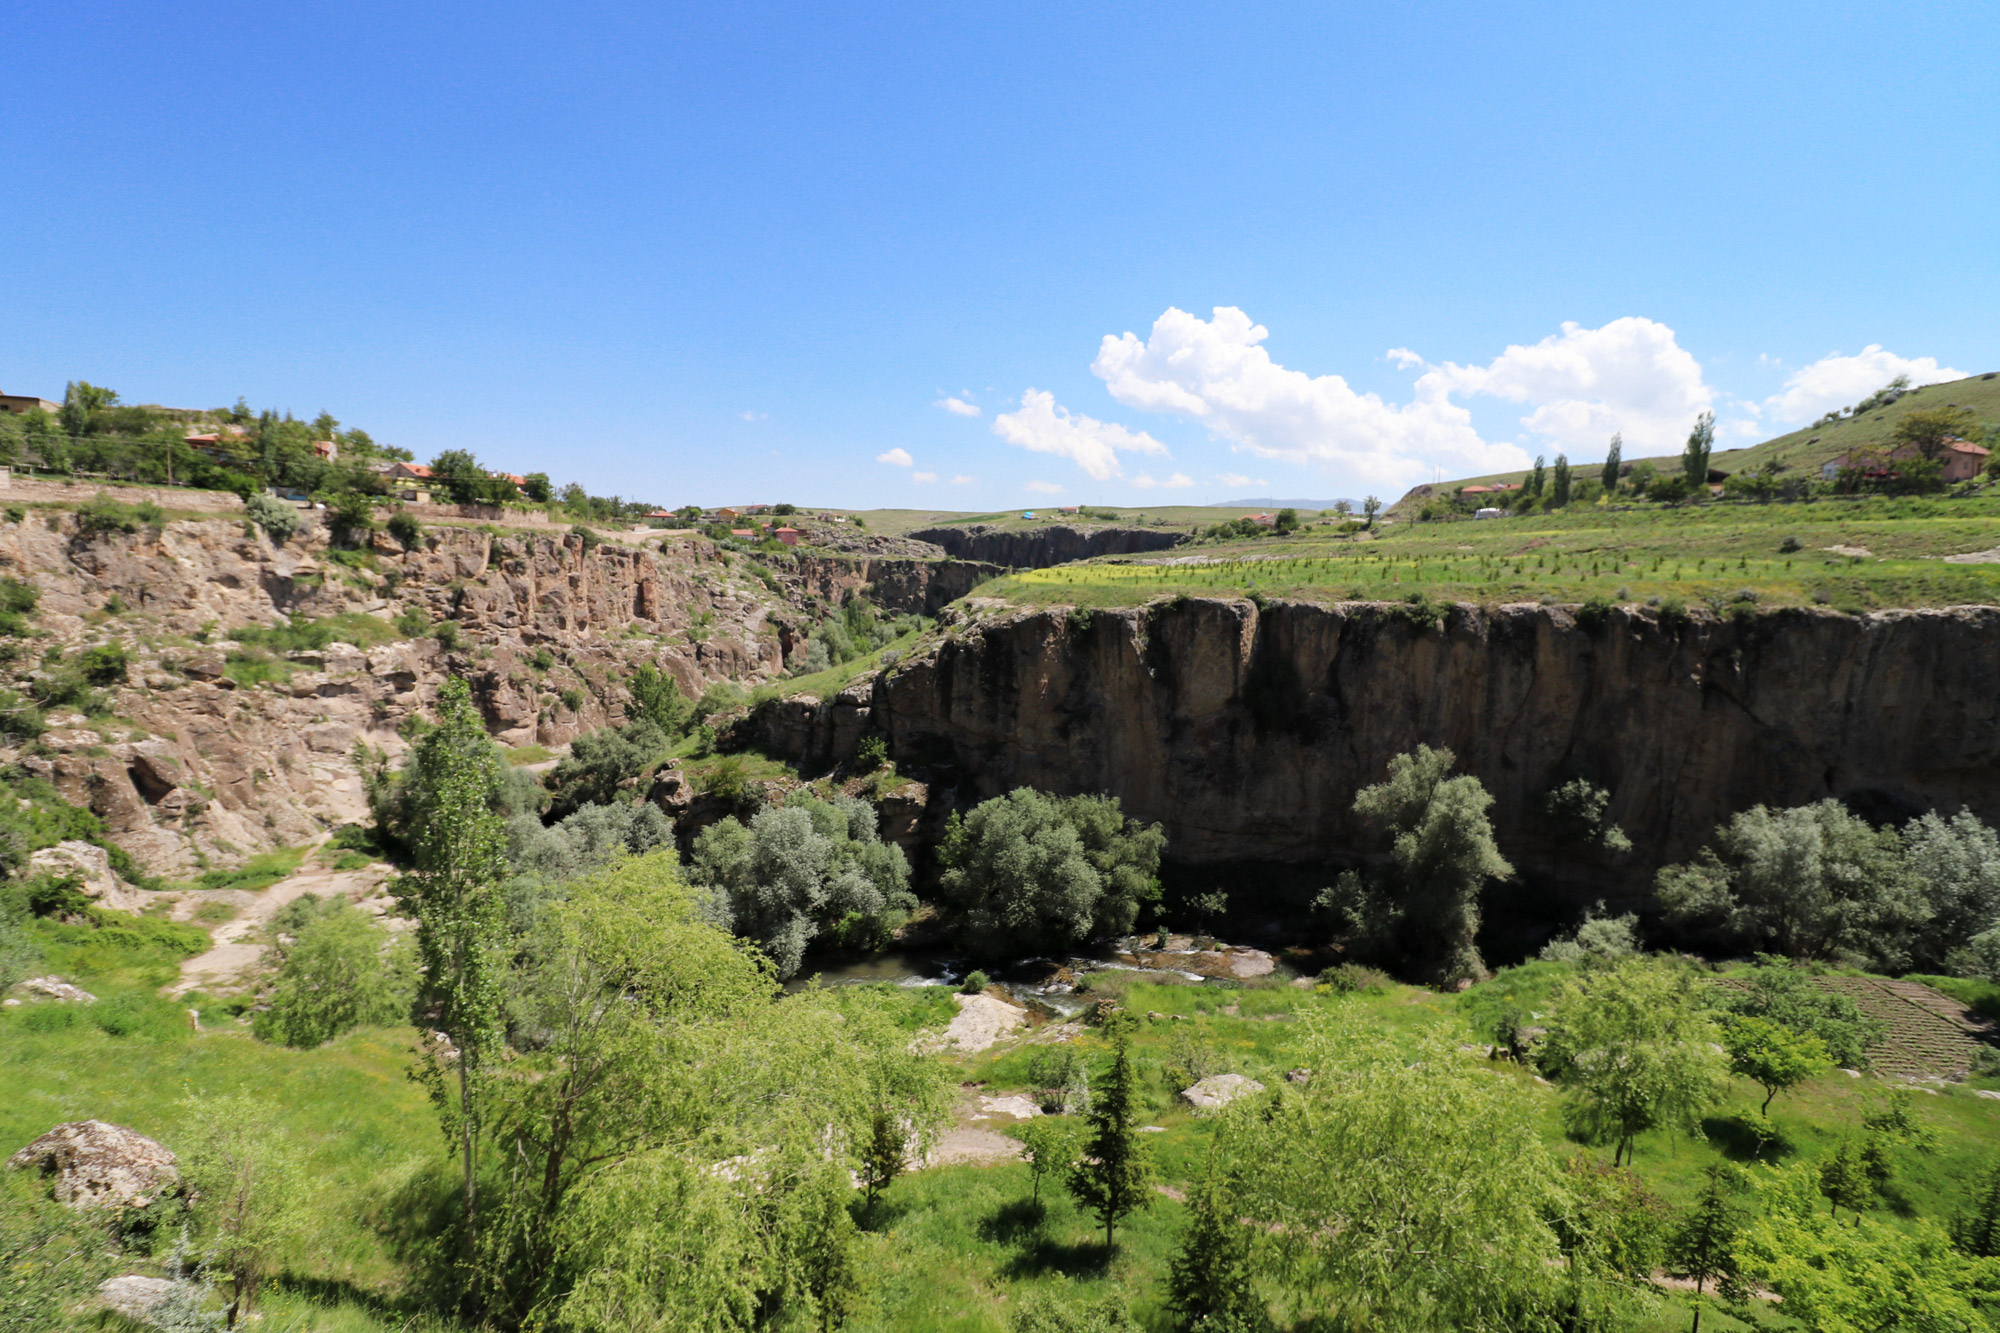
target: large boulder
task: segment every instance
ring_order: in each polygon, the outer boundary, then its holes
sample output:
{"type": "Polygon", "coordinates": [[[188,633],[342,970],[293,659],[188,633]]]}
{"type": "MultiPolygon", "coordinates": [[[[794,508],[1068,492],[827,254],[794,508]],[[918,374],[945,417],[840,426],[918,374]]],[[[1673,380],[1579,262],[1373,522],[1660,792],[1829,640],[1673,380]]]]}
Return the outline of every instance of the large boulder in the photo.
{"type": "Polygon", "coordinates": [[[1243,1096],[1265,1090],[1262,1083],[1239,1074],[1222,1074],[1205,1078],[1180,1093],[1180,1097],[1196,1110],[1218,1109],[1243,1096]]]}
{"type": "Polygon", "coordinates": [[[99,1286],[100,1297],[107,1308],[120,1315],[139,1323],[151,1323],[156,1313],[181,1284],[172,1280],[135,1274],[128,1274],[108,1279],[99,1286]]]}
{"type": "Polygon", "coordinates": [[[73,876],[78,879],[78,891],[107,908],[122,911],[136,911],[145,903],[139,892],[128,887],[112,871],[107,851],[102,847],[80,840],[65,840],[53,846],[37,850],[29,858],[28,875],[48,874],[62,877],[73,876]]]}
{"type": "Polygon", "coordinates": [[[36,1169],[53,1178],[54,1198],[74,1208],[144,1208],[179,1180],[174,1154],[160,1143],[125,1127],[94,1120],[59,1124],[8,1159],[8,1169],[36,1169]]]}

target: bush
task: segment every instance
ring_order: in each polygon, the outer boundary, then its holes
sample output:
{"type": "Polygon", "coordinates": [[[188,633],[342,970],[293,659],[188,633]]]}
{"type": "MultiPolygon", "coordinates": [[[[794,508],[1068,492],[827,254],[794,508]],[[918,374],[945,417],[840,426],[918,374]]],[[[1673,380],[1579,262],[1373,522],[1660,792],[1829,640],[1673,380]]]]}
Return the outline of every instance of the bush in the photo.
{"type": "Polygon", "coordinates": [[[357,548],[365,544],[367,537],[374,529],[374,501],[372,497],[351,492],[335,496],[328,511],[327,525],[332,544],[339,547],[357,548]]]}
{"type": "Polygon", "coordinates": [[[73,660],[75,668],[83,680],[90,685],[104,687],[125,683],[129,669],[129,656],[125,648],[118,644],[104,644],[80,651],[73,660]]]}
{"type": "Polygon", "coordinates": [[[594,530],[579,524],[571,526],[570,535],[578,539],[583,553],[587,556],[602,540],[594,530]]]}
{"type": "Polygon", "coordinates": [[[983,993],[991,984],[988,974],[981,970],[975,969],[964,978],[959,990],[966,995],[975,995],[983,993]]]}
{"type": "Polygon", "coordinates": [[[28,618],[36,609],[39,598],[39,589],[31,582],[10,576],[0,578],[0,636],[22,636],[29,630],[28,618]]]}
{"type": "Polygon", "coordinates": [[[247,517],[267,534],[274,542],[282,544],[295,535],[301,525],[300,512],[291,505],[264,494],[255,494],[244,504],[247,517]]]}
{"type": "Polygon", "coordinates": [[[458,623],[451,621],[442,621],[435,625],[431,632],[436,641],[447,652],[458,650],[461,645],[461,640],[458,623]]]}
{"type": "Polygon", "coordinates": [[[432,622],[430,613],[420,605],[406,604],[399,611],[393,623],[398,634],[410,638],[420,637],[430,632],[432,622]]]}
{"type": "Polygon", "coordinates": [[[279,963],[268,1006],[253,1022],[253,1030],[260,1039],[303,1049],[319,1045],[355,1027],[406,1021],[414,988],[414,969],[407,944],[390,945],[389,932],[341,897],[320,899],[305,894],[286,906],[272,922],[280,942],[272,947],[279,963]]]}
{"type": "Polygon", "coordinates": [[[573,686],[565,688],[559,692],[559,697],[564,706],[572,713],[580,713],[588,701],[588,696],[584,690],[578,687],[573,686]]]}
{"type": "Polygon", "coordinates": [[[415,549],[422,539],[422,529],[417,520],[404,509],[398,508],[391,515],[385,525],[390,535],[407,550],[415,549]]]}
{"type": "Polygon", "coordinates": [[[856,767],[865,772],[877,770],[888,762],[888,749],[886,739],[878,734],[865,737],[857,748],[854,762],[856,767]]]}
{"type": "Polygon", "coordinates": [[[1601,630],[1607,623],[1614,607],[1611,601],[1599,594],[1585,601],[1579,608],[1575,616],[1577,623],[1587,631],[1594,632],[1601,630]]]}
{"type": "Polygon", "coordinates": [[[145,520],[137,509],[101,492],[77,508],[77,528],[80,535],[92,537],[119,534],[132,534],[139,531],[145,520]]]}
{"type": "Polygon", "coordinates": [[[558,763],[549,780],[554,794],[550,807],[559,818],[585,805],[612,801],[624,783],[641,778],[664,756],[670,742],[666,734],[650,721],[643,718],[619,728],[598,729],[575,738],[570,755],[558,763]]]}

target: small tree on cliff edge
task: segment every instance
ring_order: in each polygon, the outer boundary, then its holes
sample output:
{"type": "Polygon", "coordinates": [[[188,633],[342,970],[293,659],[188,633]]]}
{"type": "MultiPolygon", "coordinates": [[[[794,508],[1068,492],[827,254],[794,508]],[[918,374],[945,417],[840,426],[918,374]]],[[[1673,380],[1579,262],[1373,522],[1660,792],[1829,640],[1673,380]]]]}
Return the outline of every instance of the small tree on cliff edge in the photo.
{"type": "Polygon", "coordinates": [[[396,885],[402,910],[415,917],[421,977],[415,1020],[420,1031],[439,1031],[448,1042],[429,1045],[417,1072],[439,1110],[446,1136],[457,1141],[463,1160],[463,1218],[470,1247],[476,1234],[474,1149],[481,1125],[481,1084],[501,1038],[503,904],[497,889],[505,870],[503,824],[488,804],[497,779],[497,758],[463,676],[446,680],[438,700],[438,725],[420,740],[411,766],[408,792],[415,870],[396,885]]]}
{"type": "Polygon", "coordinates": [[[1111,1030],[1114,1044],[1112,1068],[1097,1090],[1089,1118],[1091,1129],[1083,1160],[1078,1163],[1068,1182],[1072,1194],[1104,1224],[1107,1255],[1113,1247],[1115,1222],[1151,1204],[1152,1167],[1144,1145],[1138,1139],[1133,1123],[1138,1082],[1129,1051],[1129,1020],[1113,1018],[1111,1030]]]}

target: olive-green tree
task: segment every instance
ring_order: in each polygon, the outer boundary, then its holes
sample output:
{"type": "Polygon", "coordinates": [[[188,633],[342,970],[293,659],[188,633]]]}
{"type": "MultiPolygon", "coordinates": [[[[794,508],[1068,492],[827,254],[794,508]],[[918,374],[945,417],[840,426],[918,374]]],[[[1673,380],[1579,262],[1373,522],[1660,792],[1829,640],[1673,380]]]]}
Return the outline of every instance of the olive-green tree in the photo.
{"type": "Polygon", "coordinates": [[[1601,475],[1602,485],[1607,496],[1614,496],[1619,492],[1622,473],[1622,433],[1615,432],[1609,442],[1605,464],[1601,475]]]}
{"type": "Polygon", "coordinates": [[[1974,1187],[1968,1206],[1955,1216],[1951,1230],[1953,1242],[1964,1253],[1975,1257],[1991,1259],[2000,1258],[2000,1162],[1994,1162],[1974,1187]]]}
{"type": "Polygon", "coordinates": [[[355,1027],[408,1021],[413,988],[408,947],[402,940],[392,945],[387,930],[343,898],[318,899],[302,894],[273,920],[280,941],[267,950],[267,960],[275,960],[275,981],[252,1026],[259,1038],[294,1047],[315,1047],[355,1027]]]}
{"type": "Polygon", "coordinates": [[[304,1234],[308,1181],[290,1137],[279,1125],[270,1104],[241,1091],[230,1094],[190,1096],[181,1103],[180,1164],[193,1205],[196,1233],[208,1269],[223,1276],[230,1288],[225,1320],[231,1328],[251,1309],[261,1286],[289,1245],[304,1234]]]}
{"type": "Polygon", "coordinates": [[[1566,506],[1571,499],[1572,481],[1572,468],[1565,454],[1559,452],[1555,459],[1552,469],[1549,504],[1551,508],[1561,508],[1566,506]]]}
{"type": "Polygon", "coordinates": [[[1097,1215],[1104,1228],[1107,1255],[1113,1248],[1116,1221],[1151,1206],[1153,1171],[1149,1153],[1137,1132],[1137,1073],[1131,1056],[1129,1033],[1121,1024],[1113,1035],[1113,1059],[1105,1078],[1097,1085],[1088,1119],[1090,1128],[1084,1156],[1071,1173],[1067,1185],[1080,1204],[1097,1215]]]}
{"type": "Polygon", "coordinates": [[[1493,799],[1475,776],[1448,776],[1455,760],[1452,751],[1421,746],[1414,752],[1391,759],[1386,781],[1363,789],[1353,802],[1356,813],[1390,840],[1389,871],[1371,883],[1345,878],[1336,893],[1347,900],[1339,905],[1351,930],[1396,961],[1430,980],[1450,981],[1479,974],[1483,966],[1473,942],[1479,923],[1479,898],[1488,881],[1512,875],[1512,866],[1499,854],[1488,815],[1493,799]]]}
{"type": "Polygon", "coordinates": [[[415,868],[395,886],[401,908],[416,920],[419,985],[415,1015],[419,1028],[439,1035],[424,1046],[417,1073],[438,1108],[445,1134],[459,1144],[463,1168],[463,1219],[468,1247],[476,1244],[475,1148],[482,1126],[482,1094],[491,1063],[497,1058],[502,1038],[504,904],[498,888],[506,871],[504,826],[489,804],[498,780],[497,757],[463,676],[452,676],[440,687],[436,726],[418,742],[405,787],[415,868]]]}
{"type": "Polygon", "coordinates": [[[1020,1129],[1019,1138],[1031,1175],[1031,1202],[1039,1208],[1039,1189],[1045,1178],[1065,1179],[1074,1168],[1081,1150],[1081,1136],[1077,1122],[1068,1116],[1044,1115],[1032,1119],[1020,1129]]]}
{"type": "Polygon", "coordinates": [[[1718,1099],[1726,1067],[1715,1026],[1689,969],[1670,959],[1636,955],[1566,980],[1555,994],[1539,1059],[1564,1088],[1565,1112],[1573,1129],[1593,1140],[1615,1144],[1614,1166],[1629,1158],[1637,1135],[1655,1127],[1673,1127],[1699,1136],[1701,1115],[1718,1099]]]}

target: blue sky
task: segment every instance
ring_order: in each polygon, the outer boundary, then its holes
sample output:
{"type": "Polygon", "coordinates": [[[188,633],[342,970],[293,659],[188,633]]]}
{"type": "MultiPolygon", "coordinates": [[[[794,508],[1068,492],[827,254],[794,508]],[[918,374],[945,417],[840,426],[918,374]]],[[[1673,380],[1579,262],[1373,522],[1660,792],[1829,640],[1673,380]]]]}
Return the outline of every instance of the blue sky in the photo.
{"type": "Polygon", "coordinates": [[[1510,464],[1535,451],[1597,457],[1614,428],[1632,455],[1674,448],[1698,409],[1714,409],[1730,442],[1765,436],[1859,397],[1900,369],[1922,378],[2000,368],[2000,29],[1990,5],[670,5],[230,5],[0,4],[11,57],[0,85],[0,390],[57,396],[69,377],[111,385],[131,400],[325,410],[419,454],[467,446],[489,463],[664,502],[754,500],[981,509],[1035,502],[1192,503],[1243,494],[1356,495],[1510,464]]]}

